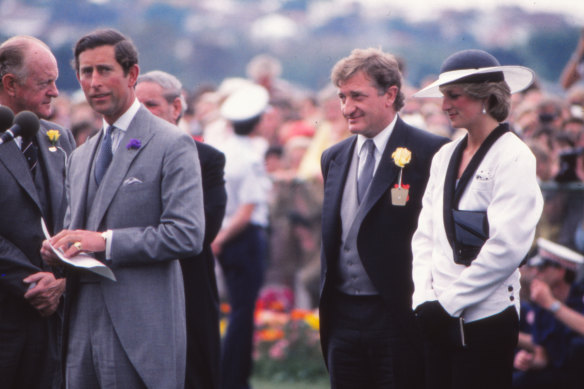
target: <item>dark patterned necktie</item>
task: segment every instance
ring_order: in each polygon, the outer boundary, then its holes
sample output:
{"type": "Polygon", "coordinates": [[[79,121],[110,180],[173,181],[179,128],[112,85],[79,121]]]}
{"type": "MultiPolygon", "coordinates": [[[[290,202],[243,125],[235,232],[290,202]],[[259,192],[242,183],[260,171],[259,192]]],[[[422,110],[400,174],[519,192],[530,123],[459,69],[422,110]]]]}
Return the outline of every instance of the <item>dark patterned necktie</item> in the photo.
{"type": "Polygon", "coordinates": [[[21,149],[29,165],[30,170],[34,174],[36,166],[38,162],[38,150],[37,146],[33,143],[32,138],[22,138],[22,144],[21,149]]]}
{"type": "Polygon", "coordinates": [[[99,152],[95,167],[95,179],[98,186],[106,172],[113,157],[112,146],[112,133],[114,128],[113,126],[109,126],[106,131],[104,138],[102,141],[99,152]]]}
{"type": "Polygon", "coordinates": [[[372,181],[375,164],[375,159],[374,154],[375,150],[375,146],[372,140],[368,138],[365,142],[363,147],[366,149],[366,153],[367,157],[365,164],[358,179],[358,201],[360,204],[370,183],[372,181]]]}

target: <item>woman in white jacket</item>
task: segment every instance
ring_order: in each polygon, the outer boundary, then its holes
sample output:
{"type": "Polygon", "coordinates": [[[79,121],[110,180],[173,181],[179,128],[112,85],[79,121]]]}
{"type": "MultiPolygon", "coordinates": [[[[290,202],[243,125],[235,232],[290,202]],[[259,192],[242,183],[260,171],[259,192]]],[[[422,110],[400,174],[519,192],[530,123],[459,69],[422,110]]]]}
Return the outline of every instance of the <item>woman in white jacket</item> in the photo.
{"type": "Polygon", "coordinates": [[[442,108],[448,115],[454,128],[467,129],[467,135],[444,146],[434,157],[417,230],[412,240],[414,293],[413,306],[424,337],[426,364],[427,388],[510,388],[514,353],[518,334],[519,290],[519,266],[530,249],[543,204],[542,196],[536,180],[534,157],[526,145],[503,122],[509,114],[511,94],[529,86],[533,80],[533,71],[519,66],[501,66],[494,56],[479,50],[465,50],[448,57],[442,66],[439,79],[417,93],[416,97],[443,97],[442,108]]]}

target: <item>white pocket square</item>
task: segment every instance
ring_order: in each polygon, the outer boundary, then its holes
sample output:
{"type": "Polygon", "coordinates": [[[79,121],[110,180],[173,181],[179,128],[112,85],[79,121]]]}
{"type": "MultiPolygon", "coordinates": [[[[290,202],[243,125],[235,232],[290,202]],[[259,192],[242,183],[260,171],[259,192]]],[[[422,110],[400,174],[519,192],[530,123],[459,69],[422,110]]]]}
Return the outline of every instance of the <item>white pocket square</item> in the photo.
{"type": "Polygon", "coordinates": [[[125,185],[136,184],[143,183],[143,181],[135,177],[130,177],[124,180],[122,185],[125,186],[125,185]]]}

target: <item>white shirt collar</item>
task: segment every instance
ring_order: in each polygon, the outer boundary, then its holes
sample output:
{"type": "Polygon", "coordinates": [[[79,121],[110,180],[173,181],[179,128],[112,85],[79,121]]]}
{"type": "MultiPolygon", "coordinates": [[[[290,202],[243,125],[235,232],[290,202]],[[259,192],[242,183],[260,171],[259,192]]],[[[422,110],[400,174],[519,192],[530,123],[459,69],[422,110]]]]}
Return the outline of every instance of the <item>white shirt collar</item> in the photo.
{"type": "MultiPolygon", "coordinates": [[[[373,138],[372,139],[376,147],[377,155],[382,155],[387,144],[387,142],[392,133],[396,123],[398,115],[396,114],[394,118],[390,124],[373,138]]],[[[358,133],[357,138],[357,147],[358,153],[360,156],[365,142],[368,138],[358,133]]]]}
{"type": "MultiPolygon", "coordinates": [[[[120,116],[113,124],[116,128],[124,132],[127,131],[128,127],[140,108],[141,104],[136,97],[134,101],[127,111],[120,116]]],[[[106,129],[110,126],[103,118],[103,134],[105,134],[106,129]]]]}

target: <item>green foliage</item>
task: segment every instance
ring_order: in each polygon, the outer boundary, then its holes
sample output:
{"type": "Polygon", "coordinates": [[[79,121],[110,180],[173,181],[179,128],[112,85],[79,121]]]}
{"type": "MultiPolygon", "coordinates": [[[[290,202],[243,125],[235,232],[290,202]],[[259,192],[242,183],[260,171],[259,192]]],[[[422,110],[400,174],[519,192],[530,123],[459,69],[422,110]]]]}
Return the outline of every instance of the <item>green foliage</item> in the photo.
{"type": "Polygon", "coordinates": [[[571,54],[577,45],[578,39],[580,34],[580,30],[576,28],[565,28],[552,31],[543,29],[536,32],[530,37],[528,44],[524,48],[526,52],[525,58],[527,58],[529,66],[535,70],[539,77],[552,81],[558,80],[562,70],[569,59],[571,54]]]}
{"type": "Polygon", "coordinates": [[[330,385],[328,380],[319,381],[315,382],[276,382],[269,380],[261,378],[256,377],[252,377],[251,384],[254,389],[308,389],[306,388],[315,389],[330,389],[330,385]]]}

